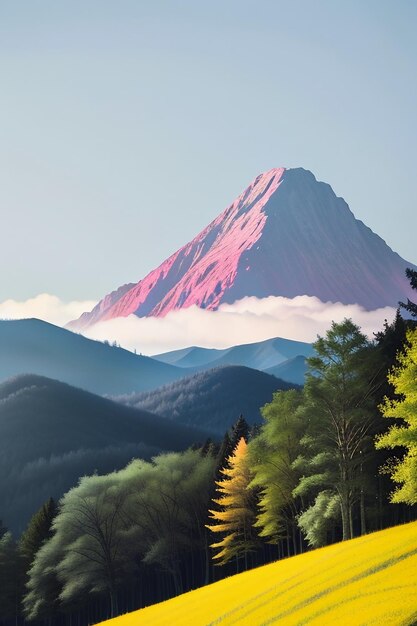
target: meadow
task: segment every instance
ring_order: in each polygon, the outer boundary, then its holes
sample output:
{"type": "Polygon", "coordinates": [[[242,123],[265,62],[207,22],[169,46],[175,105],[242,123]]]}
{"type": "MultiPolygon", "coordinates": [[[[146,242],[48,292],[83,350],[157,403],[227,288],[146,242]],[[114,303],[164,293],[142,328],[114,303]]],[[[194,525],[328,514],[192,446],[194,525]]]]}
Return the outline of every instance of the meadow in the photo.
{"type": "Polygon", "coordinates": [[[412,522],[308,552],[242,573],[166,601],[102,623],[108,626],[145,626],[181,625],[206,626],[239,624],[249,626],[279,624],[291,626],[309,624],[320,626],[333,624],[354,626],[365,625],[382,625],[411,626],[417,623],[417,522],[412,522]]]}

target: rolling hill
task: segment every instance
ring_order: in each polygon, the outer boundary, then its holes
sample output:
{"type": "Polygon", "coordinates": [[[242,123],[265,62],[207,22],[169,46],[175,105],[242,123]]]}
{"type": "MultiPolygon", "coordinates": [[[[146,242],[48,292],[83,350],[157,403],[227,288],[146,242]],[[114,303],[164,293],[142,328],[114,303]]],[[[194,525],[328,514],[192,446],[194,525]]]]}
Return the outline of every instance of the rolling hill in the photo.
{"type": "Polygon", "coordinates": [[[178,368],[98,341],[94,341],[59,327],[37,319],[25,319],[21,320],[0,320],[0,381],[22,374],[31,373],[56,379],[98,394],[119,394],[152,389],[184,376],[184,372],[178,368]]]}
{"type": "Polygon", "coordinates": [[[353,215],[346,202],[335,194],[330,185],[317,181],[311,172],[302,168],[287,169],[281,166],[260,174],[222,213],[194,238],[134,285],[125,285],[102,299],[93,309],[68,326],[80,330],[98,322],[134,314],[140,317],[163,316],[172,311],[196,305],[201,308],[215,310],[223,303],[232,303],[248,296],[263,298],[270,296],[294,297],[300,295],[315,296],[324,302],[356,303],[369,310],[387,306],[396,307],[399,300],[404,301],[413,292],[405,275],[406,267],[417,268],[392,251],[384,241],[353,215]]]}
{"type": "Polygon", "coordinates": [[[305,358],[313,355],[314,351],[311,344],[282,338],[273,338],[259,342],[234,346],[223,350],[192,347],[153,356],[154,358],[168,364],[178,367],[200,370],[227,365],[237,365],[265,371],[285,381],[303,385],[305,368],[305,358]]]}
{"type": "Polygon", "coordinates": [[[57,498],[77,483],[79,476],[95,472],[106,473],[122,467],[134,457],[148,458],[164,450],[181,450],[196,442],[202,442],[208,437],[207,433],[172,422],[148,412],[121,405],[110,400],[50,379],[33,375],[23,375],[0,384],[0,516],[8,527],[16,531],[21,530],[29,518],[50,495],[57,498]]]}
{"type": "Polygon", "coordinates": [[[168,601],[104,622],[108,626],[172,626],[189,626],[227,625],[266,626],[272,624],[326,626],[342,625],[347,626],[412,626],[417,620],[417,521],[336,544],[258,568],[184,594],[168,601]]]}
{"type": "Polygon", "coordinates": [[[274,391],[289,389],[295,386],[263,372],[240,366],[225,366],[212,369],[193,375],[150,392],[116,397],[119,402],[157,414],[176,422],[212,431],[222,436],[242,413],[249,424],[261,423],[260,407],[271,401],[274,391]]]}
{"type": "Polygon", "coordinates": [[[192,367],[230,365],[240,365],[261,370],[269,369],[297,356],[302,355],[307,357],[312,355],[314,351],[311,344],[282,338],[273,338],[259,342],[234,346],[221,350],[192,347],[153,356],[153,358],[178,367],[192,367]]]}

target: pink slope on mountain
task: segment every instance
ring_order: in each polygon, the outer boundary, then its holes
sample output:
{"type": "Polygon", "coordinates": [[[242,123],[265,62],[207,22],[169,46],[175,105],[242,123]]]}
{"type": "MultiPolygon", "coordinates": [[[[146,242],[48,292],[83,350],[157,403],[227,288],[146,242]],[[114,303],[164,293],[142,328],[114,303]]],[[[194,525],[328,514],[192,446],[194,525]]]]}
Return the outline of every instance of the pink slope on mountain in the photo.
{"type": "Polygon", "coordinates": [[[390,249],[388,245],[353,215],[345,201],[336,195],[328,184],[317,181],[312,173],[302,168],[288,169],[278,168],[259,175],[251,184],[227,209],[196,237],[135,285],[126,285],[107,296],[91,311],[68,326],[78,330],[100,321],[135,314],[139,316],[163,316],[172,311],[196,305],[202,308],[215,310],[223,303],[231,303],[246,296],[281,296],[292,298],[298,295],[315,296],[324,302],[356,303],[369,310],[387,306],[395,307],[399,301],[414,296],[405,275],[405,267],[415,267],[390,249]]]}
{"type": "MultiPolygon", "coordinates": [[[[262,209],[280,185],[285,168],[275,168],[258,176],[248,188],[217,218],[192,241],[179,250],[116,301],[108,306],[103,306],[103,301],[97,305],[98,309],[88,323],[93,323],[97,319],[104,320],[126,316],[138,312],[142,315],[164,316],[171,310],[188,307],[194,304],[209,309],[217,308],[226,289],[233,284],[242,254],[253,246],[261,236],[266,217],[262,209]],[[156,294],[161,294],[161,300],[155,298],[156,294]]],[[[84,318],[87,314],[82,315],[77,326],[82,328],[84,318]]]]}

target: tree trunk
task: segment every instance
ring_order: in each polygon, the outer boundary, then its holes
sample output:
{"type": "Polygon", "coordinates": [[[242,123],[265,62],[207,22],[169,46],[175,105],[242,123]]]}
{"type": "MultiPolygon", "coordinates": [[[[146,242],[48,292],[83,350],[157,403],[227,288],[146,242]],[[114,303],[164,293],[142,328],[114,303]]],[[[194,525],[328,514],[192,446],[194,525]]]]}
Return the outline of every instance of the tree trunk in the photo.
{"type": "Polygon", "coordinates": [[[117,594],[116,590],[113,585],[110,589],[110,605],[111,617],[116,617],[118,614],[118,609],[117,594]]]}
{"type": "Polygon", "coordinates": [[[348,507],[349,513],[349,539],[353,538],[354,535],[353,530],[352,508],[352,503],[351,505],[350,500],[349,498],[349,503],[348,507]]]}
{"type": "Polygon", "coordinates": [[[342,534],[343,532],[342,539],[343,541],[349,539],[350,537],[349,514],[349,510],[345,494],[341,494],[340,501],[341,506],[342,526],[342,534]]]}
{"type": "Polygon", "coordinates": [[[367,531],[366,532],[366,527],[365,506],[365,501],[363,488],[361,488],[360,499],[360,511],[361,531],[361,535],[365,535],[367,531]]]}

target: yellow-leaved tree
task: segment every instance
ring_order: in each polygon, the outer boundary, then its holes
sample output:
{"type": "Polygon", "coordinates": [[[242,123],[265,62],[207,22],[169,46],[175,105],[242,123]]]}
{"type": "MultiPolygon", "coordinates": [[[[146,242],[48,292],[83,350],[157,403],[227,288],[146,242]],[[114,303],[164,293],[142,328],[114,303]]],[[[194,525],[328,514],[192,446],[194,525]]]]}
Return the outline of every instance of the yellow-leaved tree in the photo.
{"type": "Polygon", "coordinates": [[[213,557],[217,565],[223,565],[236,557],[237,570],[240,557],[244,557],[245,569],[247,569],[247,555],[256,545],[255,533],[253,526],[255,519],[254,490],[247,488],[252,478],[250,471],[247,443],[242,436],[228,460],[228,466],[221,470],[223,478],[216,482],[218,496],[212,500],[219,508],[215,510],[209,510],[210,516],[214,523],[206,527],[214,533],[219,533],[223,535],[222,540],[209,546],[217,551],[213,557]]]}
{"type": "Polygon", "coordinates": [[[389,382],[393,385],[398,399],[392,400],[386,398],[380,408],[381,412],[385,417],[402,419],[402,423],[391,427],[388,432],[379,437],[376,442],[376,448],[393,448],[400,446],[406,449],[406,453],[401,461],[388,465],[387,469],[391,475],[392,480],[398,485],[391,497],[391,503],[406,503],[411,505],[417,503],[417,329],[407,333],[407,344],[404,352],[399,354],[397,358],[400,365],[392,370],[388,377],[389,382]]]}

